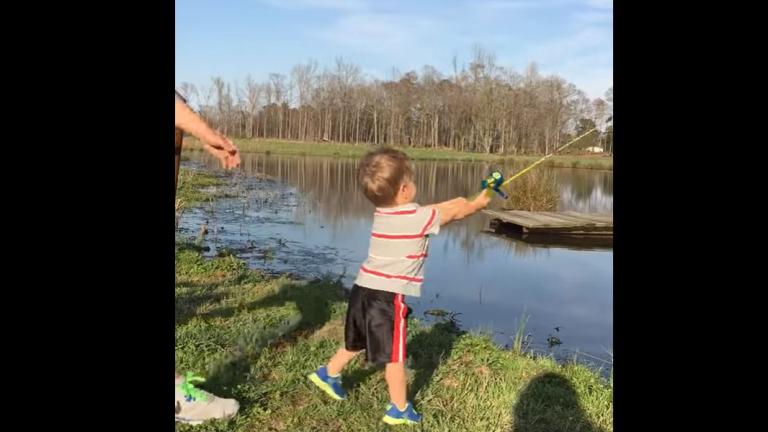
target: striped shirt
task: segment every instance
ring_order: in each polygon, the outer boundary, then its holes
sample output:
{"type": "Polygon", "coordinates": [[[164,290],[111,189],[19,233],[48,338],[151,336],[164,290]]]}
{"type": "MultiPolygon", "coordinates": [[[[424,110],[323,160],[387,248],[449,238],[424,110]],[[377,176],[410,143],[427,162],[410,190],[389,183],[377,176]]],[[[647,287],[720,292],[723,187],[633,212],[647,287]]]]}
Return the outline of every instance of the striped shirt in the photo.
{"type": "Polygon", "coordinates": [[[418,297],[424,276],[424,262],[428,252],[429,234],[438,234],[440,227],[438,209],[431,207],[421,207],[415,203],[409,203],[401,206],[388,208],[377,208],[374,214],[368,257],[361,267],[355,283],[366,288],[391,292],[418,297]]]}

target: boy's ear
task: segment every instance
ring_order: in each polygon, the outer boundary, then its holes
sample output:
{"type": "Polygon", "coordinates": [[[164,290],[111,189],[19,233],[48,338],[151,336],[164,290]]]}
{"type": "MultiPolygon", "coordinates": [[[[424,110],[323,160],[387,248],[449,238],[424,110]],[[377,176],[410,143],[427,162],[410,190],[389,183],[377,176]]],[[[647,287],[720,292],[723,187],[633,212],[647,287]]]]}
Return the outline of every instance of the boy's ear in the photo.
{"type": "Polygon", "coordinates": [[[402,182],[399,188],[399,194],[405,194],[406,192],[407,186],[407,182],[402,182]]]}

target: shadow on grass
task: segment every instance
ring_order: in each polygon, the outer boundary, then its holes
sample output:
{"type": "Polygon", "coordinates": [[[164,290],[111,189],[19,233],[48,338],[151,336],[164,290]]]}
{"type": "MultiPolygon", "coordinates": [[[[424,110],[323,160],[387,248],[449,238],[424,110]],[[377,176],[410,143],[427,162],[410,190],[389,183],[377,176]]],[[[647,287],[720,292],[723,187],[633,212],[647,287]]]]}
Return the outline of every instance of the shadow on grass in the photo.
{"type": "MultiPolygon", "coordinates": [[[[256,310],[268,314],[270,308],[279,308],[289,303],[294,303],[300,313],[277,328],[261,328],[241,337],[226,358],[213,366],[203,387],[218,396],[225,397],[234,397],[233,391],[242,383],[249,379],[250,366],[255,363],[263,349],[270,345],[279,345],[292,344],[299,338],[313,333],[325,325],[333,316],[334,303],[341,301],[344,297],[343,286],[338,281],[326,280],[317,280],[304,284],[286,283],[274,294],[242,306],[228,306],[219,308],[198,316],[206,318],[228,318],[240,313],[256,310]]],[[[242,409],[247,409],[253,401],[240,400],[242,409]]]]}
{"type": "Polygon", "coordinates": [[[412,360],[412,367],[415,371],[414,379],[408,389],[408,399],[413,401],[418,393],[429,385],[435,372],[439,366],[441,361],[449,357],[456,341],[464,332],[458,329],[453,322],[438,322],[429,328],[414,335],[407,343],[407,351],[412,360]]]}
{"type": "Polygon", "coordinates": [[[511,432],[556,432],[560,431],[577,432],[604,432],[604,430],[592,424],[587,418],[579,403],[575,389],[566,377],[552,372],[547,372],[532,379],[523,390],[514,408],[514,426],[511,432]]]}

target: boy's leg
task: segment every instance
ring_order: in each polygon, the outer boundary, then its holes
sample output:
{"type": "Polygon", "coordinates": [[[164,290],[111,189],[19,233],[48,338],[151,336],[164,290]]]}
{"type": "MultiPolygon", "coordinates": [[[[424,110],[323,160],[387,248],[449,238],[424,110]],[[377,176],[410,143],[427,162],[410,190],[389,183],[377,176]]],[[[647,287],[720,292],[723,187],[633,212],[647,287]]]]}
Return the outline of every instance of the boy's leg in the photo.
{"type": "Polygon", "coordinates": [[[340,373],[347,364],[361,351],[365,348],[365,311],[363,303],[364,298],[359,287],[355,285],[352,289],[348,303],[345,327],[345,344],[334,355],[326,365],[320,367],[308,377],[313,383],[337,401],[346,399],[346,393],[342,386],[340,373]]]}
{"type": "Polygon", "coordinates": [[[362,351],[349,351],[342,346],[334,355],[330,360],[327,365],[327,371],[330,376],[338,376],[346,365],[358,354],[362,351]]]}
{"type": "Polygon", "coordinates": [[[349,351],[342,347],[337,352],[331,359],[327,366],[321,366],[314,372],[308,376],[309,380],[326,393],[333,398],[337,400],[343,400],[347,397],[346,392],[342,387],[341,371],[348,362],[352,360],[359,351],[349,351]]]}
{"type": "Polygon", "coordinates": [[[379,300],[386,300],[383,302],[379,301],[369,322],[369,345],[373,348],[369,355],[373,357],[375,362],[386,364],[385,375],[391,402],[382,420],[389,425],[409,424],[417,424],[421,422],[421,416],[407,400],[407,378],[405,370],[407,326],[406,321],[408,310],[402,294],[390,294],[382,294],[379,300]]]}
{"type": "Polygon", "coordinates": [[[391,402],[400,409],[405,409],[407,402],[406,396],[407,380],[405,370],[407,327],[406,319],[408,310],[402,294],[379,291],[370,291],[369,298],[367,319],[368,349],[368,357],[371,362],[380,365],[385,365],[385,376],[388,386],[391,402]]]}
{"type": "Polygon", "coordinates": [[[327,367],[328,375],[335,376],[339,375],[345,366],[359,353],[366,348],[365,307],[365,296],[363,291],[359,286],[354,285],[350,293],[345,320],[345,342],[328,362],[327,367]]]}
{"type": "Polygon", "coordinates": [[[391,402],[401,411],[405,410],[407,403],[407,375],[406,377],[404,362],[398,362],[396,363],[387,363],[385,371],[385,375],[391,402]]]}

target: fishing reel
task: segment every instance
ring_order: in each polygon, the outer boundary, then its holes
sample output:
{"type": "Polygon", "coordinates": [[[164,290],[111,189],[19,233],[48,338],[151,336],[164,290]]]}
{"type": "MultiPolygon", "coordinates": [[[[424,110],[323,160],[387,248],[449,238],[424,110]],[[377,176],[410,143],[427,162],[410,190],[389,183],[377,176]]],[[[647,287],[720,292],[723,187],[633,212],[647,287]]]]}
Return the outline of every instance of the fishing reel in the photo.
{"type": "Polygon", "coordinates": [[[488,177],[481,182],[481,187],[483,190],[488,189],[492,190],[504,199],[508,199],[508,195],[503,191],[500,188],[504,181],[504,175],[499,171],[493,171],[488,177]]]}

